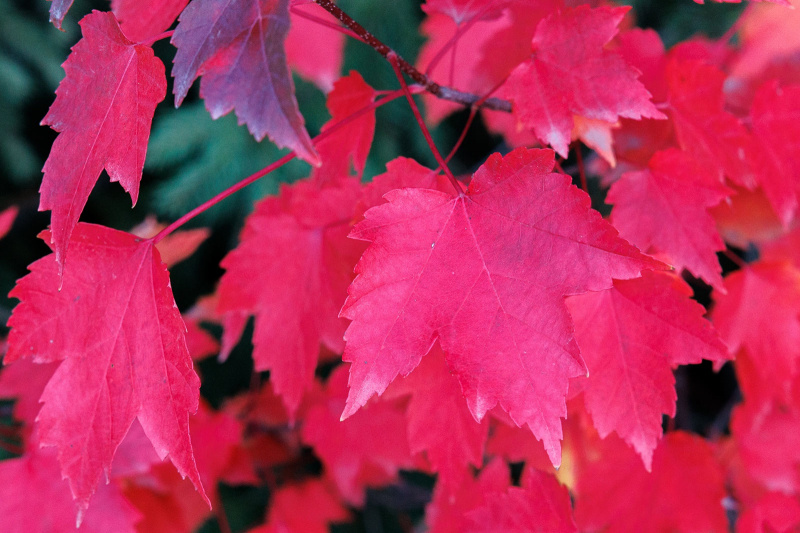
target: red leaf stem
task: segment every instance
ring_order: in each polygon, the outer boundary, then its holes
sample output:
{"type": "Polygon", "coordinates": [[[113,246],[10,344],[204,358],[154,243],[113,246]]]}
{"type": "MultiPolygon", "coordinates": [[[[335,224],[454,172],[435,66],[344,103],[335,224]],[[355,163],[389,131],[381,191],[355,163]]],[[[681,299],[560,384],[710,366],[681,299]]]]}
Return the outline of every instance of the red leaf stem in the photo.
{"type": "MultiPolygon", "coordinates": [[[[297,156],[293,150],[276,161],[238,182],[190,211],[169,225],[152,238],[154,245],[187,222],[243,188],[260,179],[289,162],[297,156]]],[[[342,127],[366,113],[400,97],[404,94],[403,90],[397,90],[355,112],[328,128],[312,139],[315,144],[333,133],[342,127]]]]}
{"type": "Polygon", "coordinates": [[[397,78],[401,85],[402,89],[405,94],[414,115],[420,127],[422,133],[440,167],[451,182],[460,196],[464,192],[461,186],[453,175],[435,144],[409,89],[403,77],[398,58],[394,52],[390,52],[387,58],[394,69],[397,78]]]}

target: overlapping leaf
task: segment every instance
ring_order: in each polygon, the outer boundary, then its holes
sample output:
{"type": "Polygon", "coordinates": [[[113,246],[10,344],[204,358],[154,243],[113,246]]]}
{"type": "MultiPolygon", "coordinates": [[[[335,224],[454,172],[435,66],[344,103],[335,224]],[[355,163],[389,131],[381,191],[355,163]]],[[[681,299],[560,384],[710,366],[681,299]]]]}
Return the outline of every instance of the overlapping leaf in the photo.
{"type": "Polygon", "coordinates": [[[666,75],[669,94],[669,113],[675,127],[676,135],[681,147],[690,154],[706,169],[715,171],[720,179],[724,176],[744,187],[753,188],[757,182],[753,167],[754,156],[752,136],[737,117],[726,110],[723,89],[725,75],[718,67],[696,60],[682,60],[674,58],[667,63],[666,75]]]}
{"type": "Polygon", "coordinates": [[[410,450],[414,453],[425,451],[434,471],[439,474],[438,482],[444,491],[456,489],[466,474],[470,474],[469,465],[480,467],[483,461],[483,453],[489,426],[488,420],[477,424],[468,410],[456,378],[448,371],[441,348],[436,344],[415,370],[404,379],[395,381],[386,391],[384,398],[410,397],[406,409],[410,450]]]}
{"type": "Polygon", "coordinates": [[[30,450],[22,457],[0,461],[0,511],[3,517],[2,528],[5,533],[47,533],[72,531],[94,533],[106,533],[110,531],[121,533],[133,533],[137,531],[135,526],[141,515],[127,502],[116,484],[105,485],[100,487],[96,496],[96,505],[84,515],[80,513],[77,522],[81,529],[76,528],[75,505],[71,497],[68,485],[60,478],[58,461],[52,449],[30,450]]]}
{"type": "Polygon", "coordinates": [[[702,278],[719,290],[723,290],[721,269],[715,253],[725,248],[707,208],[717,204],[732,193],[712,172],[708,172],[683,152],[674,149],[656,153],[650,161],[648,170],[625,173],[609,190],[607,202],[615,205],[611,220],[622,236],[644,251],[663,254],[669,262],[679,268],[686,268],[694,275],[702,278]]]}
{"type": "Polygon", "coordinates": [[[345,43],[345,35],[335,29],[324,26],[316,21],[302,16],[304,14],[334,24],[338,22],[333,16],[317,4],[310,3],[296,6],[291,13],[291,27],[285,42],[285,47],[287,62],[300,76],[313,82],[325,92],[329,92],[339,76],[344,59],[343,55],[345,43]]]}
{"type": "MultiPolygon", "coordinates": [[[[576,520],[581,531],[602,531],[610,533],[623,533],[633,531],[666,531],[686,533],[700,531],[724,533],[728,531],[728,523],[723,506],[725,492],[723,472],[707,442],[699,437],[683,432],[671,432],[662,440],[654,454],[652,472],[646,472],[640,460],[617,439],[610,437],[599,444],[599,448],[579,474],[575,510],[576,520]]],[[[587,450],[576,450],[583,454],[587,450]]]]}
{"type": "MultiPolygon", "coordinates": [[[[78,224],[70,244],[76,250],[72,268],[65,270],[60,290],[58,266],[51,255],[32,263],[29,274],[20,280],[10,295],[21,300],[9,321],[11,329],[5,364],[26,356],[40,363],[62,361],[40,397],[43,404],[38,419],[41,444],[57,448],[63,476],[67,478],[78,507],[85,509],[102,476],[108,473],[116,450],[137,417],[161,459],[169,457],[182,476],[188,476],[204,497],[189,438],[188,417],[198,407],[199,383],[184,341],[185,326],[175,305],[167,273],[151,241],[143,241],[130,234],[88,224],[78,224]]],[[[41,236],[47,241],[50,235],[46,232],[41,236]]]]}
{"type": "Polygon", "coordinates": [[[268,135],[279,146],[293,148],[302,159],[315,163],[318,159],[299,112],[292,81],[286,61],[284,42],[289,29],[289,0],[195,0],[182,13],[172,41],[177,48],[173,69],[175,102],[178,107],[196,78],[202,74],[201,94],[212,117],[217,118],[235,109],[240,124],[245,122],[251,132],[259,141],[268,135]]]}
{"type": "Polygon", "coordinates": [[[51,229],[56,259],[63,266],[70,235],[101,172],[105,167],[112,181],[118,181],[130,195],[133,202],[137,200],[152,119],[156,105],[166,96],[166,81],[163,65],[148,46],[134,44],[123,35],[113,14],[94,11],[80,22],[84,36],[74,47],[64,66],[66,77],[59,86],[56,99],[42,122],[60,132],[52,147],[44,168],[39,210],[52,210],[51,229]]]}
{"type": "Polygon", "coordinates": [[[320,189],[313,181],[304,181],[283,189],[280,196],[264,199],[249,218],[241,237],[241,244],[221,262],[226,270],[219,287],[219,311],[224,314],[246,313],[255,315],[254,355],[256,370],[271,370],[271,380],[276,392],[283,398],[290,413],[294,415],[306,390],[312,385],[320,346],[324,345],[337,352],[343,349],[342,337],[347,323],[337,315],[353,275],[353,268],[363,249],[363,244],[347,239],[352,211],[360,193],[360,186],[357,180],[350,178],[320,189]]]}
{"type": "Polygon", "coordinates": [[[396,402],[375,402],[346,421],[340,421],[340,414],[344,406],[347,393],[347,375],[345,367],[340,366],[329,378],[325,389],[308,410],[302,429],[302,440],[311,446],[324,465],[326,476],[333,480],[344,500],[355,505],[363,505],[366,487],[382,485],[394,480],[401,468],[413,468],[417,463],[413,458],[408,445],[406,416],[402,407],[396,402]]]}
{"type": "Polygon", "coordinates": [[[472,414],[479,421],[498,401],[518,425],[528,424],[538,438],[542,439],[554,465],[560,462],[561,417],[565,416],[564,398],[569,378],[587,373],[572,335],[572,325],[562,298],[567,295],[611,287],[612,278],[630,278],[659,265],[616,236],[616,231],[589,208],[589,198],[571,185],[569,177],[553,173],[554,155],[551,151],[518,149],[504,158],[495,153],[475,174],[467,192],[455,196],[427,189],[400,189],[384,195],[389,203],[371,209],[353,231],[351,236],[372,242],[359,263],[341,315],[353,320],[346,332],[345,361],[350,362],[350,391],[343,418],[353,415],[373,394],[380,394],[397,375],[411,373],[438,337],[450,368],[458,378],[472,414]]]}
{"type": "Polygon", "coordinates": [[[648,273],[638,280],[615,281],[613,289],[573,297],[567,301],[575,324],[575,336],[589,370],[589,376],[584,391],[586,406],[602,438],[614,430],[640,454],[647,469],[651,467],[653,451],[662,435],[662,414],[674,416],[677,397],[672,367],[682,364],[698,363],[703,359],[721,362],[728,358],[727,350],[710,323],[702,318],[704,308],[690,299],[691,290],[684,282],[665,274],[648,273]]]}
{"type": "Polygon", "coordinates": [[[751,119],[761,163],[759,183],[784,226],[788,227],[796,215],[800,194],[800,166],[797,156],[800,146],[800,86],[781,87],[774,82],[765,84],[755,95],[751,111],[751,119]]]}
{"type": "Polygon", "coordinates": [[[149,38],[155,37],[169,28],[188,4],[188,0],[111,0],[112,11],[120,22],[123,33],[130,39],[137,42],[143,41],[149,38]]]}
{"type": "Polygon", "coordinates": [[[497,530],[511,533],[531,533],[538,532],[559,533],[577,533],[578,529],[574,521],[569,493],[565,487],[561,486],[552,474],[541,472],[528,466],[523,473],[520,487],[510,487],[503,493],[490,495],[483,505],[469,512],[466,516],[472,523],[468,531],[489,533],[497,530]]]}
{"type": "Polygon", "coordinates": [[[800,358],[800,272],[787,263],[764,263],[758,262],[725,278],[726,294],[714,293],[713,321],[733,355],[744,347],[755,362],[754,371],[774,388],[781,389],[788,387],[792,377],[798,375],[800,358]]]}
{"type": "Polygon", "coordinates": [[[639,73],[624,61],[621,56],[604,48],[617,32],[617,27],[628,9],[603,7],[595,9],[582,6],[551,15],[539,23],[532,43],[533,51],[531,58],[515,68],[501,91],[514,102],[514,114],[522,126],[533,130],[537,137],[566,158],[573,128],[573,114],[612,123],[623,117],[635,119],[646,118],[664,118],[650,101],[650,94],[637,79],[639,73]]]}

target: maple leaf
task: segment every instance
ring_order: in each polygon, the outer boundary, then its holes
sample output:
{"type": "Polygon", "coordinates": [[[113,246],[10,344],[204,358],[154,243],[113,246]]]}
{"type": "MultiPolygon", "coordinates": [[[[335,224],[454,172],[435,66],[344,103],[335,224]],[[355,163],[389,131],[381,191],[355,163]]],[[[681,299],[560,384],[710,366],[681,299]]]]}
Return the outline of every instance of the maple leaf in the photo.
{"type": "MultiPolygon", "coordinates": [[[[427,10],[428,15],[419,30],[428,39],[421,49],[417,63],[420,68],[436,79],[445,80],[448,85],[478,94],[486,92],[502,79],[492,80],[491,73],[478,68],[486,43],[491,45],[507,31],[511,23],[509,17],[505,16],[492,20],[476,20],[465,30],[455,46],[431,68],[432,61],[439,56],[441,50],[461,28],[446,14],[427,10]]],[[[429,123],[437,124],[449,114],[462,108],[461,105],[423,93],[422,97],[426,110],[426,119],[429,123]]],[[[500,61],[505,61],[511,51],[499,44],[497,49],[503,49],[504,53],[500,55],[492,54],[500,61]]],[[[524,58],[523,54],[509,69],[524,58]]]]}
{"type": "Polygon", "coordinates": [[[458,533],[469,530],[470,526],[474,525],[467,517],[469,512],[479,508],[483,505],[492,497],[507,490],[510,485],[510,473],[508,467],[502,460],[495,458],[488,463],[481,471],[477,478],[469,477],[460,484],[455,495],[443,490],[441,486],[437,485],[434,490],[433,498],[426,510],[426,521],[430,528],[431,533],[458,533]]]}
{"type": "Polygon", "coordinates": [[[543,471],[551,471],[553,467],[541,441],[537,440],[533,434],[526,428],[521,428],[515,425],[503,411],[496,408],[490,413],[492,420],[488,441],[486,445],[486,452],[491,456],[499,456],[510,462],[524,462],[528,465],[543,471]]]}
{"type": "Polygon", "coordinates": [[[222,260],[221,266],[227,270],[220,281],[218,310],[222,315],[248,313],[256,316],[253,338],[255,369],[271,371],[270,379],[276,391],[283,399],[291,415],[295,414],[305,391],[312,385],[320,344],[340,353],[346,322],[337,315],[353,275],[353,267],[364,248],[363,244],[347,239],[353,207],[360,194],[360,183],[353,178],[322,188],[312,181],[301,181],[290,187],[283,187],[279,196],[264,199],[249,216],[238,247],[222,260]]]}
{"type": "Polygon", "coordinates": [[[751,111],[752,128],[758,147],[757,153],[760,157],[762,164],[759,182],[784,227],[788,227],[797,212],[800,193],[800,165],[797,160],[797,154],[800,149],[800,128],[797,121],[800,120],[800,107],[797,103],[800,96],[800,86],[780,87],[777,82],[765,83],[755,95],[751,111]]]}
{"type": "Polygon", "coordinates": [[[561,533],[578,532],[572,513],[572,507],[568,490],[560,484],[552,474],[547,474],[527,466],[523,473],[520,487],[509,487],[504,493],[490,495],[482,505],[470,511],[467,516],[472,523],[468,530],[476,533],[502,531],[512,533],[534,532],[561,533]]]}
{"type": "Polygon", "coordinates": [[[745,396],[745,401],[736,407],[732,413],[730,425],[731,433],[746,473],[768,490],[794,494],[800,489],[800,454],[796,453],[800,446],[800,389],[796,384],[791,394],[783,394],[783,387],[772,386],[771,395],[763,394],[745,396]]]}
{"type": "Polygon", "coordinates": [[[779,237],[784,231],[782,224],[775,213],[773,208],[761,189],[750,191],[740,187],[732,186],[735,194],[725,201],[710,210],[715,220],[718,229],[725,242],[742,249],[747,249],[751,243],[759,244],[779,237]]]}
{"type": "Polygon", "coordinates": [[[132,41],[139,42],[155,37],[169,28],[186,6],[189,0],[111,0],[111,6],[112,10],[120,24],[123,33],[132,41]]]}
{"type": "Polygon", "coordinates": [[[726,111],[723,87],[726,76],[719,68],[698,60],[684,60],[677,57],[668,60],[666,74],[669,96],[669,111],[680,146],[707,169],[715,171],[720,179],[724,176],[744,187],[751,189],[756,185],[756,176],[752,168],[754,157],[752,136],[737,117],[726,111]]]}
{"type": "MultiPolygon", "coordinates": [[[[138,529],[143,533],[169,533],[179,531],[195,531],[209,518],[210,510],[204,500],[185,479],[181,479],[174,469],[160,462],[143,472],[128,473],[126,478],[125,495],[145,516],[138,529]]],[[[198,470],[204,486],[209,487],[209,497],[216,507],[221,505],[217,486],[221,480],[229,484],[255,483],[253,472],[236,472],[242,449],[242,425],[230,413],[213,411],[201,400],[197,414],[190,421],[192,439],[198,470]]],[[[137,444],[141,447],[152,447],[141,437],[137,444]]],[[[120,449],[130,440],[130,432],[120,449]]],[[[113,467],[117,468],[117,456],[113,467]]]]}
{"type": "Polygon", "coordinates": [[[707,532],[728,532],[728,522],[722,504],[726,494],[722,469],[715,459],[710,445],[703,438],[675,430],[667,434],[654,453],[652,472],[647,472],[643,467],[640,459],[619,440],[611,436],[599,443],[594,457],[585,465],[579,475],[575,507],[575,518],[581,531],[602,531],[610,533],[638,531],[707,532]]]}
{"type": "MultiPolygon", "coordinates": [[[[376,120],[374,109],[342,126],[328,136],[321,139],[316,145],[322,165],[314,170],[311,178],[323,184],[345,178],[350,175],[351,164],[357,177],[361,178],[373,140],[376,120]]],[[[328,96],[327,105],[332,117],[322,128],[323,132],[330,130],[331,126],[347,119],[373,102],[377,94],[374,89],[367,84],[358,72],[352,70],[349,75],[339,79],[328,96]]]]}
{"type": "Polygon", "coordinates": [[[426,0],[423,9],[427,14],[436,13],[441,13],[446,15],[450,18],[458,25],[464,24],[478,17],[481,19],[489,19],[497,17],[508,4],[513,2],[513,0],[426,0]]]}
{"type": "MultiPolygon", "coordinates": [[[[658,33],[652,29],[631,28],[621,32],[616,39],[618,46],[617,51],[629,64],[641,72],[639,79],[651,95],[655,102],[664,102],[667,97],[667,88],[665,74],[665,69],[667,61],[664,45],[658,33]]],[[[664,120],[658,123],[665,124],[664,120]]]]}
{"type": "Polygon", "coordinates": [[[494,153],[474,175],[467,192],[456,196],[428,189],[393,190],[383,197],[390,202],[370,210],[351,233],[351,237],[372,242],[356,266],[356,275],[341,314],[353,321],[346,330],[344,360],[350,363],[350,391],[342,419],[351,415],[374,394],[380,394],[398,374],[409,375],[438,337],[451,371],[457,376],[471,412],[477,421],[498,402],[518,425],[527,424],[543,442],[554,465],[559,464],[561,429],[560,420],[566,413],[564,402],[568,379],[587,373],[572,335],[572,327],[563,296],[611,287],[611,278],[631,278],[660,265],[617,237],[616,231],[589,208],[589,197],[571,185],[569,176],[551,173],[554,166],[553,151],[520,149],[504,157],[494,153]]]}
{"type": "MultiPolygon", "coordinates": [[[[478,94],[485,94],[505,79],[516,66],[530,56],[530,43],[538,23],[545,17],[563,6],[563,0],[550,0],[534,2],[504,1],[486,3],[482,2],[463,3],[459,1],[449,6],[447,0],[441,2],[427,3],[424,8],[428,15],[420,29],[429,39],[420,51],[418,63],[431,76],[457,88],[478,94]],[[469,16],[469,20],[459,23],[453,17],[469,16]],[[444,46],[450,47],[442,58],[441,53],[444,46]],[[455,44],[449,46],[452,38],[456,38],[455,44]],[[432,62],[435,58],[439,61],[435,66],[432,62]]],[[[451,102],[423,94],[428,120],[437,124],[444,116],[462,107],[451,102]]],[[[485,116],[493,118],[487,124],[494,130],[507,134],[516,133],[516,124],[510,121],[507,113],[487,112],[485,116]],[[496,120],[512,126],[505,129],[494,127],[496,120]]],[[[527,144],[516,142],[517,133],[512,144],[527,144]]],[[[526,131],[523,137],[531,137],[526,131]]]]}
{"type": "Polygon", "coordinates": [[[398,157],[386,164],[386,172],[376,176],[363,188],[362,195],[356,206],[356,219],[360,219],[369,208],[385,203],[384,195],[392,190],[411,187],[438,190],[442,192],[448,192],[452,190],[452,186],[444,175],[422,165],[410,158],[398,157]]]}
{"type": "Polygon", "coordinates": [[[704,307],[690,299],[692,289],[678,278],[666,274],[646,273],[640,279],[615,282],[613,289],[571,297],[567,302],[575,324],[575,337],[590,372],[584,391],[586,406],[601,437],[615,431],[640,454],[647,470],[651,469],[653,452],[662,436],[662,414],[675,415],[676,401],[675,381],[671,368],[680,364],[699,363],[703,358],[721,363],[729,358],[726,348],[709,322],[702,318],[704,307]]]}
{"type": "Polygon", "coordinates": [[[280,147],[289,147],[303,159],[313,164],[318,163],[318,157],[304,126],[294,94],[294,87],[286,61],[284,42],[289,29],[289,0],[195,0],[183,11],[171,42],[177,47],[172,74],[175,80],[174,89],[176,108],[181,104],[194,80],[202,74],[201,95],[212,117],[216,119],[235,109],[240,124],[246,123],[253,136],[260,141],[267,135],[280,147]]]}
{"type": "Polygon", "coordinates": [[[97,505],[84,514],[80,513],[76,525],[75,508],[68,485],[60,479],[58,459],[52,449],[29,450],[23,457],[0,461],[0,511],[3,517],[3,532],[8,533],[49,533],[73,531],[93,533],[106,533],[110,531],[121,533],[133,533],[137,531],[135,525],[141,516],[124,497],[116,484],[102,485],[95,496],[97,505]]]}
{"type": "Polygon", "coordinates": [[[413,468],[416,464],[409,449],[405,411],[395,402],[371,402],[363,411],[342,422],[339,415],[344,407],[347,393],[347,367],[339,366],[330,376],[324,390],[308,409],[302,428],[302,440],[312,447],[324,466],[326,476],[333,480],[343,498],[353,505],[363,505],[365,488],[387,484],[395,479],[400,468],[413,468]]]}
{"type": "Polygon", "coordinates": [[[167,95],[164,67],[150,47],[133,43],[123,35],[113,14],[94,11],[80,21],[84,37],[74,46],[68,59],[63,65],[67,75],[56,90],[56,98],[42,122],[60,132],[44,165],[39,210],[52,210],[51,228],[56,260],[63,266],[71,233],[102,170],[106,169],[112,181],[118,181],[129,194],[134,204],[137,200],[152,119],[156,105],[167,95]]]}
{"type": "MultiPolygon", "coordinates": [[[[57,367],[57,363],[35,364],[30,360],[24,359],[16,362],[12,365],[4,367],[0,373],[0,398],[13,398],[15,401],[13,414],[15,418],[25,424],[23,435],[27,438],[33,430],[36,417],[40,409],[39,399],[47,383],[51,378],[57,367]]],[[[31,442],[27,442],[28,448],[31,442]]]]}
{"type": "Polygon", "coordinates": [[[795,9],[777,9],[769,4],[753,5],[748,7],[737,22],[737,39],[740,45],[737,55],[733,58],[730,71],[732,77],[740,79],[754,78],[763,73],[772,63],[784,58],[789,58],[800,49],[800,33],[798,29],[800,22],[800,14],[797,10],[798,4],[797,0],[792,0],[795,9]]]}
{"type": "Polygon", "coordinates": [[[338,22],[330,13],[317,4],[310,3],[298,5],[291,10],[291,27],[285,41],[285,47],[287,63],[293,69],[302,77],[314,83],[326,93],[331,90],[341,71],[345,41],[345,35],[339,31],[324,26],[317,22],[296,14],[293,9],[332,23],[338,22]]]}
{"type": "Polygon", "coordinates": [[[621,236],[646,252],[662,252],[670,262],[679,268],[686,268],[694,275],[702,278],[719,290],[724,290],[721,274],[721,267],[715,253],[725,248],[724,244],[707,209],[717,204],[732,193],[713,173],[708,172],[685,153],[674,149],[657,153],[652,157],[646,170],[626,173],[614,183],[609,191],[606,201],[614,206],[611,219],[621,236]]]}
{"type": "Polygon", "coordinates": [[[627,11],[627,7],[590,9],[587,5],[550,15],[540,22],[532,42],[533,52],[531,58],[516,67],[501,90],[501,94],[513,100],[515,115],[522,126],[532,129],[538,138],[564,157],[568,154],[574,115],[614,123],[621,117],[634,118],[664,118],[663,114],[654,107],[650,100],[651,95],[637,79],[638,72],[616,53],[603,49],[617,32],[617,27],[627,11]],[[580,35],[580,42],[575,42],[575,35],[580,35]]]}
{"type": "Polygon", "coordinates": [[[440,473],[438,483],[452,490],[458,486],[465,475],[469,474],[469,464],[479,468],[483,461],[483,452],[489,425],[487,420],[480,424],[476,423],[466,406],[457,380],[448,370],[441,347],[437,343],[414,371],[405,378],[392,383],[382,397],[389,399],[410,396],[406,409],[409,444],[412,453],[426,452],[434,472],[440,473]]]}
{"type": "Polygon", "coordinates": [[[329,533],[329,522],[344,522],[350,517],[347,510],[333,492],[321,479],[311,479],[301,483],[286,485],[271,494],[269,511],[266,524],[250,531],[250,533],[285,533],[292,532],[315,533],[329,533]]]}
{"type": "MultiPolygon", "coordinates": [[[[182,476],[188,476],[205,498],[193,455],[188,426],[189,413],[196,411],[200,386],[184,341],[185,327],[173,299],[168,274],[152,244],[127,233],[84,223],[77,225],[70,243],[75,249],[74,267],[65,272],[60,290],[58,266],[49,255],[29,265],[30,274],[19,280],[9,295],[20,300],[8,322],[10,331],[6,365],[26,356],[38,363],[62,361],[42,394],[43,406],[37,418],[42,446],[57,446],[63,473],[80,508],[85,510],[103,472],[108,473],[115,451],[137,417],[162,460],[168,455],[182,476]]],[[[43,240],[50,240],[48,232],[41,233],[43,240]]]]}
{"type": "Polygon", "coordinates": [[[800,271],[786,263],[766,263],[758,262],[727,276],[725,280],[726,294],[713,293],[714,306],[712,312],[712,320],[733,355],[744,347],[755,362],[755,370],[762,380],[778,388],[787,388],[791,377],[798,374],[800,355],[800,271]]]}

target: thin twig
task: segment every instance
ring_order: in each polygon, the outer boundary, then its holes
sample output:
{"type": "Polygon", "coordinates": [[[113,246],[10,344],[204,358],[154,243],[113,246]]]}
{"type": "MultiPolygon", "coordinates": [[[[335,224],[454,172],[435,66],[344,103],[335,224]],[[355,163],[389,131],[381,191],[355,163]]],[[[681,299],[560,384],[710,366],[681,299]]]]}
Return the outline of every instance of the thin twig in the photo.
{"type": "Polygon", "coordinates": [[[483,101],[491,97],[494,92],[499,89],[502,84],[506,82],[507,76],[497,84],[480,99],[476,104],[471,107],[470,114],[466,123],[458,139],[448,155],[445,158],[445,162],[449,162],[455,154],[463,142],[469,129],[470,128],[479,108],[483,101]]]}
{"type": "MultiPolygon", "coordinates": [[[[440,85],[418,70],[368,31],[343,11],[331,0],[313,0],[329,12],[359,36],[361,40],[370,46],[388,60],[391,53],[395,55],[400,70],[406,74],[428,92],[439,98],[448,100],[468,106],[474,105],[481,100],[481,96],[440,85]]],[[[482,107],[500,111],[511,112],[512,106],[510,102],[496,98],[491,98],[482,102],[482,107]]]]}
{"type": "Polygon", "coordinates": [[[430,133],[407,85],[403,76],[398,59],[394,52],[390,52],[387,58],[394,69],[397,78],[405,94],[413,113],[428,144],[435,158],[445,174],[451,182],[459,194],[463,194],[463,189],[450,170],[441,154],[436,146],[430,133]]]}

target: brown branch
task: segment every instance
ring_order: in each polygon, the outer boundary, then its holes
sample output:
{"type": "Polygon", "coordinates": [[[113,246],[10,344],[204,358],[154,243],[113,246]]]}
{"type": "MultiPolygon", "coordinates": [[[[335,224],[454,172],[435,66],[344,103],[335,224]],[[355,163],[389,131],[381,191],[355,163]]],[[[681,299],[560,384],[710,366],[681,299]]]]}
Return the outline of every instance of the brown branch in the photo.
{"type": "Polygon", "coordinates": [[[315,0],[313,1],[325,9],[357,35],[363,41],[389,61],[389,54],[393,54],[400,69],[428,92],[439,98],[455,102],[467,106],[477,105],[489,109],[507,112],[511,112],[512,106],[510,102],[497,98],[490,98],[482,101],[482,96],[440,85],[418,70],[368,31],[356,21],[343,11],[331,0],[315,0]]]}

